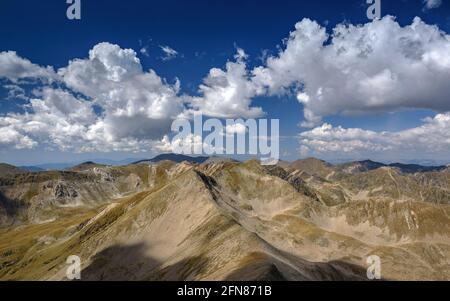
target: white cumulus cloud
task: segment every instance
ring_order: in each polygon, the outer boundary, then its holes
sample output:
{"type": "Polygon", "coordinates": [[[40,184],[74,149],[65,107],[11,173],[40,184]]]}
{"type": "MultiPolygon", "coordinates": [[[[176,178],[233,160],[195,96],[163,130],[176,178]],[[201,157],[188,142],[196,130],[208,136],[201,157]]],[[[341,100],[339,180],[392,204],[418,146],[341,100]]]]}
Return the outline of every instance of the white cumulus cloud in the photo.
{"type": "Polygon", "coordinates": [[[256,107],[251,107],[252,98],[256,96],[257,92],[254,84],[251,80],[245,61],[247,56],[243,50],[238,48],[235,57],[235,61],[229,61],[226,63],[225,70],[214,68],[210,70],[208,75],[199,89],[202,97],[192,97],[192,104],[195,109],[200,111],[205,115],[222,118],[234,118],[238,117],[251,118],[256,118],[264,115],[263,109],[256,107]]]}
{"type": "Polygon", "coordinates": [[[404,155],[411,158],[421,158],[425,156],[431,157],[434,155],[444,156],[446,159],[450,159],[448,152],[450,148],[450,113],[438,114],[434,117],[425,119],[423,124],[417,127],[401,131],[393,132],[385,131],[379,132],[354,128],[344,128],[340,126],[334,127],[329,124],[324,124],[309,131],[304,132],[299,135],[300,149],[303,156],[312,155],[330,155],[345,157],[362,157],[369,158],[375,156],[382,157],[386,154],[399,156],[404,155]]]}
{"type": "Polygon", "coordinates": [[[295,30],[290,35],[285,47],[278,55],[267,59],[266,65],[254,69],[252,81],[260,89],[265,89],[270,94],[279,94],[294,90],[298,95],[298,99],[304,106],[305,126],[313,126],[321,123],[321,117],[336,114],[365,114],[394,111],[403,108],[423,108],[443,112],[450,110],[448,98],[450,94],[450,37],[436,26],[424,23],[420,18],[416,17],[410,26],[401,27],[392,16],[387,16],[364,25],[341,24],[336,26],[331,35],[317,22],[305,19],[295,25],[295,30]]]}
{"type": "Polygon", "coordinates": [[[52,80],[56,78],[55,70],[50,66],[44,67],[31,63],[28,59],[20,58],[15,51],[5,51],[0,53],[0,78],[6,78],[13,82],[16,82],[21,79],[35,78],[39,79],[48,80],[52,80]]]}
{"type": "Polygon", "coordinates": [[[172,119],[183,111],[183,100],[178,96],[180,82],[176,81],[174,85],[169,85],[152,70],[144,72],[135,52],[130,49],[122,49],[118,46],[107,43],[102,43],[97,45],[90,51],[88,59],[79,59],[71,61],[67,67],[59,70],[58,72],[69,87],[91,98],[93,102],[104,110],[104,123],[105,131],[111,136],[119,139],[129,137],[143,139],[159,139],[169,130],[172,119]]]}
{"type": "Polygon", "coordinates": [[[45,77],[50,78],[58,77],[59,85],[67,85],[71,90],[46,86],[35,90],[35,95],[25,107],[26,113],[9,113],[0,117],[2,136],[0,140],[0,148],[31,148],[40,144],[48,148],[81,152],[104,151],[135,151],[148,150],[169,131],[172,120],[184,110],[183,101],[179,94],[179,82],[170,85],[152,70],[144,71],[135,52],[109,43],[100,43],[90,50],[88,58],[71,60],[67,66],[58,70],[57,74],[50,72],[51,68],[43,69],[22,58],[9,54],[5,57],[13,57],[16,62],[20,62],[22,67],[3,67],[3,76],[12,79],[45,77]],[[15,146],[11,137],[17,137],[15,146]],[[96,108],[100,109],[98,113],[94,112],[96,108]]]}

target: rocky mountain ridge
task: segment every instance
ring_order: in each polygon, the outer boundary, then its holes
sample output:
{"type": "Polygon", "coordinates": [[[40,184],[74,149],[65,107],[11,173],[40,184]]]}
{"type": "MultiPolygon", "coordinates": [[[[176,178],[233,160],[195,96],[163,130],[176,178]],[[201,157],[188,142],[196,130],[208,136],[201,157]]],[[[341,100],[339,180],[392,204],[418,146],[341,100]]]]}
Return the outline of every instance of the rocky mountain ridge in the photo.
{"type": "Polygon", "coordinates": [[[396,167],[382,167],[366,171],[348,170],[312,159],[287,166],[261,166],[258,161],[237,162],[226,160],[212,160],[201,163],[164,161],[151,164],[135,164],[119,167],[104,166],[89,162],[63,172],[47,172],[20,174],[0,178],[0,202],[0,279],[40,279],[65,280],[66,257],[77,254],[82,260],[82,279],[87,280],[366,280],[367,256],[376,255],[382,259],[382,278],[389,280],[450,280],[450,174],[446,171],[404,173],[396,167]]]}

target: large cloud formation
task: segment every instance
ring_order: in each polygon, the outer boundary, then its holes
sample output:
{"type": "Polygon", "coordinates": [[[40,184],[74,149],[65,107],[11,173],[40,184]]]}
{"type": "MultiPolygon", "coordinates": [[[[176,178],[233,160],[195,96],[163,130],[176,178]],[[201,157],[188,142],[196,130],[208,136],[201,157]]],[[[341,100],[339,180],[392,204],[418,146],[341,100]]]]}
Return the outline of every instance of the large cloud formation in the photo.
{"type": "Polygon", "coordinates": [[[450,113],[436,115],[434,118],[426,118],[423,125],[413,128],[396,132],[378,132],[356,128],[345,129],[340,126],[334,128],[331,124],[326,124],[308,131],[304,132],[299,135],[302,155],[306,156],[313,155],[331,155],[345,157],[350,155],[361,157],[375,156],[388,153],[407,157],[413,155],[429,156],[431,154],[436,154],[445,155],[445,158],[439,159],[448,159],[448,152],[450,149],[450,113]]]}
{"type": "Polygon", "coordinates": [[[107,43],[102,43],[95,46],[89,53],[89,59],[71,61],[67,67],[59,70],[58,72],[69,87],[92,99],[94,103],[104,109],[104,116],[103,121],[106,133],[114,139],[132,138],[145,139],[152,139],[159,138],[170,129],[171,120],[183,111],[182,99],[178,96],[179,86],[178,80],[174,85],[169,85],[152,70],[143,73],[141,64],[134,51],[130,49],[122,49],[118,46],[107,43]]]}
{"type": "Polygon", "coordinates": [[[323,116],[335,114],[363,114],[394,111],[403,108],[424,108],[442,112],[450,110],[448,98],[450,94],[450,36],[439,30],[437,26],[427,25],[416,17],[410,26],[401,27],[393,17],[388,16],[364,25],[341,24],[335,27],[331,36],[316,22],[306,19],[298,23],[286,43],[286,48],[275,57],[268,58],[266,66],[257,68],[253,71],[255,84],[266,89],[269,93],[279,94],[293,87],[297,92],[297,98],[304,106],[305,127],[319,125],[323,116]]]}
{"type": "Polygon", "coordinates": [[[295,95],[304,108],[304,127],[314,128],[299,135],[303,153],[326,153],[339,151],[346,153],[381,152],[415,146],[416,153],[449,150],[448,135],[450,108],[450,36],[436,26],[426,24],[417,16],[409,26],[401,26],[391,15],[362,25],[338,24],[331,33],[310,18],[297,23],[277,55],[267,57],[263,65],[248,69],[248,55],[239,48],[234,59],[227,62],[223,68],[211,68],[198,89],[198,95],[180,95],[180,82],[176,79],[171,85],[153,70],[144,70],[135,51],[107,43],[100,43],[91,49],[87,58],[71,60],[66,67],[55,71],[53,67],[39,66],[11,51],[0,53],[0,78],[7,78],[10,94],[29,99],[24,109],[27,113],[8,113],[0,116],[0,148],[26,149],[42,145],[48,148],[83,152],[120,150],[135,151],[164,148],[172,120],[178,116],[188,117],[199,111],[208,116],[223,118],[257,118],[265,114],[262,108],[252,106],[253,99],[258,96],[295,95]],[[435,117],[424,121],[422,126],[400,132],[374,132],[361,129],[348,129],[327,124],[321,126],[323,117],[340,114],[349,115],[393,112],[404,109],[430,109],[438,113],[435,117]],[[24,96],[19,85],[32,80],[39,85],[30,96],[24,96]]]}
{"type": "Polygon", "coordinates": [[[159,150],[165,136],[169,133],[172,120],[177,117],[191,116],[194,111],[201,111],[207,116],[235,118],[263,116],[262,108],[250,108],[251,98],[255,96],[248,78],[245,60],[247,55],[239,48],[234,61],[229,61],[223,70],[214,67],[199,88],[200,96],[180,95],[180,83],[177,79],[173,85],[169,84],[153,70],[144,71],[135,51],[131,49],[123,49],[116,45],[108,43],[99,43],[90,50],[88,58],[71,60],[67,66],[56,71],[51,67],[38,66],[12,52],[0,52],[0,78],[5,78],[14,83],[3,86],[20,88],[20,80],[38,79],[43,83],[41,87],[34,90],[28,104],[24,106],[26,113],[9,113],[0,117],[1,134],[0,141],[0,148],[27,149],[42,145],[49,149],[56,149],[80,152],[111,151],[147,151],[151,149],[159,150]]]}
{"type": "Polygon", "coordinates": [[[412,25],[401,27],[391,15],[364,25],[339,24],[330,35],[317,22],[306,19],[296,24],[279,55],[268,58],[266,64],[253,70],[252,82],[259,93],[277,94],[296,93],[298,101],[304,105],[304,121],[301,126],[315,128],[299,135],[300,149],[303,156],[316,155],[320,156],[327,155],[349,157],[355,156],[366,157],[385,154],[412,156],[417,157],[438,154],[447,158],[450,147],[450,84],[450,36],[435,26],[426,24],[417,17],[413,20],[412,25]],[[434,118],[426,119],[422,126],[399,132],[377,132],[354,128],[346,129],[340,126],[334,127],[328,123],[320,126],[323,117],[333,115],[364,115],[378,113],[394,112],[403,109],[430,109],[438,113],[434,118]]]}
{"type": "Polygon", "coordinates": [[[161,139],[170,129],[172,119],[183,111],[183,101],[179,94],[179,81],[172,85],[168,84],[152,70],[144,72],[135,52],[130,49],[122,49],[118,46],[108,43],[99,43],[89,53],[89,58],[70,61],[67,67],[59,69],[56,74],[51,67],[43,68],[19,57],[13,52],[0,52],[0,61],[8,63],[0,68],[0,76],[15,82],[24,78],[43,78],[48,80],[58,79],[59,87],[47,86],[35,91],[26,108],[27,114],[10,113],[0,118],[2,129],[0,144],[18,149],[31,148],[42,143],[46,148],[84,152],[120,150],[129,151],[149,150],[154,141],[161,139]],[[96,113],[96,107],[100,112],[96,113]]]}

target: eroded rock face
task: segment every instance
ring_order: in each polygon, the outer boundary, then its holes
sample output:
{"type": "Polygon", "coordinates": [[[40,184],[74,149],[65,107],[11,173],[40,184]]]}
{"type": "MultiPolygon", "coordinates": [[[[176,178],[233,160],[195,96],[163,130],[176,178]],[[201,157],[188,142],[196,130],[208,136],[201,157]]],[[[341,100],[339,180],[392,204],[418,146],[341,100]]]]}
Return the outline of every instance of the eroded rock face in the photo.
{"type": "Polygon", "coordinates": [[[92,172],[97,175],[100,175],[102,181],[109,182],[114,182],[115,178],[113,176],[109,171],[102,168],[100,168],[96,167],[92,169],[92,172]]]}
{"type": "Polygon", "coordinates": [[[148,173],[149,167],[145,165],[118,167],[101,166],[84,164],[71,171],[57,171],[34,173],[26,173],[0,178],[0,191],[2,198],[0,205],[0,228],[12,224],[30,223],[57,218],[59,207],[81,207],[93,208],[126,194],[138,192],[149,187],[148,173]]]}
{"type": "Polygon", "coordinates": [[[210,162],[199,164],[164,162],[150,166],[142,164],[117,168],[84,166],[81,170],[66,174],[34,176],[30,178],[11,178],[14,185],[2,186],[0,213],[13,214],[11,200],[26,199],[25,207],[17,211],[29,217],[22,220],[22,225],[0,233],[0,279],[44,279],[62,280],[65,276],[65,261],[68,255],[79,254],[83,263],[82,277],[86,280],[366,280],[367,256],[378,255],[382,261],[382,278],[389,280],[450,280],[450,207],[440,195],[450,183],[448,176],[436,173],[403,174],[388,167],[364,171],[342,172],[320,161],[309,159],[306,163],[296,162],[295,166],[265,168],[257,162],[210,162]],[[444,200],[439,205],[429,200],[427,196],[444,200]],[[316,167],[321,170],[313,175],[309,173],[316,167]]]}
{"type": "Polygon", "coordinates": [[[58,183],[55,188],[54,190],[54,194],[55,198],[62,199],[70,198],[72,199],[76,198],[79,194],[78,193],[74,188],[67,185],[63,183],[58,183]]]}

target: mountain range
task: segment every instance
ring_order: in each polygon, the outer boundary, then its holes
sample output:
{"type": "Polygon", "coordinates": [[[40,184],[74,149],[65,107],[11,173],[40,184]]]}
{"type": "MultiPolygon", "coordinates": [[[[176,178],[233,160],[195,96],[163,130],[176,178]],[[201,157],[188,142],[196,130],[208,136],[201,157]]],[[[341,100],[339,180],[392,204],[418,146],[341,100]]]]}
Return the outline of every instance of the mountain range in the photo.
{"type": "MultiPolygon", "coordinates": [[[[202,163],[208,160],[219,159],[236,160],[223,157],[206,157],[198,156],[196,157],[179,154],[169,153],[158,155],[150,159],[141,159],[137,160],[132,158],[117,161],[105,159],[95,159],[85,162],[95,162],[99,164],[118,166],[130,164],[149,163],[156,163],[164,160],[168,160],[180,163],[184,161],[195,163],[202,163]]],[[[423,171],[437,171],[447,169],[446,165],[419,164],[405,163],[395,163],[387,164],[369,160],[355,161],[348,160],[347,162],[334,164],[336,166],[351,166],[357,164],[359,164],[363,169],[370,170],[385,166],[396,167],[405,172],[409,172],[411,173],[423,171]]],[[[52,163],[24,166],[19,166],[16,168],[31,172],[36,172],[50,170],[64,170],[83,163],[83,161],[76,162],[70,162],[52,163]]],[[[0,173],[2,167],[0,165],[0,173]]]]}
{"type": "Polygon", "coordinates": [[[64,170],[83,163],[84,162],[95,162],[101,164],[115,166],[127,165],[142,159],[129,158],[121,160],[112,160],[100,158],[96,158],[98,159],[94,159],[86,161],[65,162],[55,163],[49,163],[33,165],[29,165],[17,166],[21,169],[27,171],[34,172],[54,170],[64,170]]]}
{"type": "Polygon", "coordinates": [[[424,167],[419,165],[385,164],[369,161],[360,161],[334,165],[312,158],[290,162],[281,161],[275,166],[263,166],[256,160],[241,162],[224,158],[190,158],[170,154],[122,166],[111,166],[89,161],[62,171],[27,172],[4,164],[0,168],[0,280],[65,280],[67,267],[66,260],[70,255],[80,256],[82,265],[81,280],[367,280],[367,257],[375,255],[380,258],[383,280],[450,280],[450,169],[446,167],[424,167]]]}

